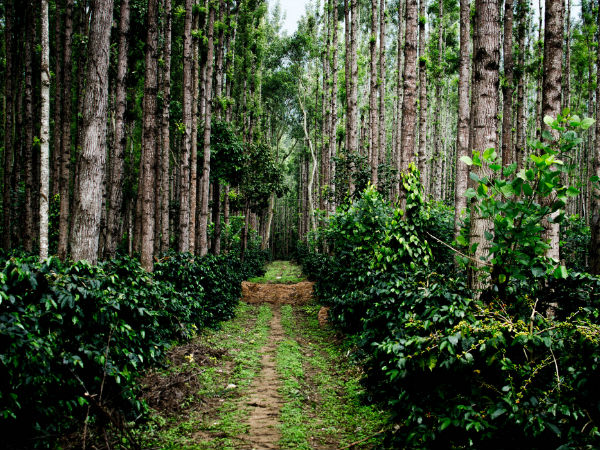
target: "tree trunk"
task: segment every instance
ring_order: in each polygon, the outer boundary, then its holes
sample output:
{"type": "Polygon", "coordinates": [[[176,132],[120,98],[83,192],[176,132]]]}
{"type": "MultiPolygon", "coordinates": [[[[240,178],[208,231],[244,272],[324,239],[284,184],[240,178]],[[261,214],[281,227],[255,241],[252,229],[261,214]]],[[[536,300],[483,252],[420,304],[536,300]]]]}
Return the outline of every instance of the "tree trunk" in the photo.
{"type": "Polygon", "coordinates": [[[424,185],[428,179],[426,171],[427,163],[427,103],[427,82],[426,29],[426,10],[425,6],[426,0],[420,0],[419,5],[419,128],[418,151],[418,166],[420,173],[421,181],[424,185]]]}
{"type": "Polygon", "coordinates": [[[443,5],[443,1],[438,1],[438,57],[436,73],[435,88],[435,109],[434,132],[435,141],[434,144],[433,168],[434,168],[433,174],[434,189],[432,193],[435,200],[442,200],[442,190],[443,164],[444,156],[442,153],[443,142],[442,144],[442,125],[444,106],[444,98],[441,93],[442,81],[444,76],[443,45],[443,32],[444,34],[443,21],[444,14],[443,5]]]}
{"type": "Polygon", "coordinates": [[[71,175],[70,171],[71,149],[71,106],[72,102],[71,93],[72,40],[73,28],[73,0],[67,0],[64,19],[63,52],[62,90],[61,94],[62,104],[62,117],[61,124],[62,130],[57,129],[56,133],[62,132],[60,141],[61,147],[56,149],[60,163],[59,187],[60,201],[59,230],[58,257],[63,261],[67,258],[69,231],[70,207],[70,183],[71,175]]]}
{"type": "Polygon", "coordinates": [[[203,143],[203,160],[201,184],[200,218],[198,226],[199,228],[199,253],[201,257],[208,253],[208,227],[209,205],[210,169],[210,156],[211,128],[212,94],[213,65],[214,53],[214,28],[215,14],[214,7],[209,4],[209,11],[207,36],[208,40],[207,47],[206,73],[205,96],[205,109],[203,143]]]}
{"type": "Polygon", "coordinates": [[[165,8],[164,12],[165,20],[164,31],[163,64],[162,95],[163,103],[161,129],[160,176],[160,209],[158,213],[160,216],[160,252],[167,252],[169,248],[170,238],[169,215],[170,171],[169,173],[170,150],[170,122],[171,74],[172,20],[172,7],[171,0],[165,0],[165,8]]]}
{"type": "Polygon", "coordinates": [[[179,252],[188,252],[190,240],[190,157],[192,150],[191,142],[192,124],[192,99],[193,101],[192,70],[193,57],[192,52],[192,11],[195,0],[185,0],[185,13],[183,47],[183,86],[182,119],[184,130],[181,155],[180,195],[179,228],[179,252]]]}
{"type": "MultiPolygon", "coordinates": [[[[571,62],[571,12],[571,0],[566,0],[565,33],[565,59],[564,68],[563,85],[562,108],[570,107],[571,98],[570,97],[570,84],[571,62]]],[[[592,69],[592,64],[590,64],[590,72],[592,69]]]]}
{"type": "Polygon", "coordinates": [[[120,227],[123,198],[124,160],[126,141],[125,122],[126,104],[127,98],[126,85],[128,44],[129,20],[130,15],[129,0],[123,0],[120,7],[119,40],[118,49],[119,53],[117,67],[116,90],[115,134],[110,157],[111,168],[110,173],[110,180],[108,184],[108,200],[109,206],[107,220],[107,229],[105,257],[110,259],[116,255],[116,251],[120,238],[120,227]]]}
{"type": "Polygon", "coordinates": [[[11,249],[11,236],[12,222],[11,218],[12,210],[12,205],[11,200],[14,157],[13,140],[14,98],[13,73],[14,35],[13,26],[13,2],[7,1],[5,5],[5,28],[4,32],[5,42],[6,61],[5,72],[5,86],[4,90],[5,102],[4,147],[3,175],[2,208],[3,219],[2,224],[2,247],[6,250],[11,249]]]}
{"type": "Polygon", "coordinates": [[[143,125],[141,162],[142,166],[140,184],[142,205],[141,256],[141,264],[144,269],[151,272],[153,268],[154,245],[155,207],[156,150],[158,141],[157,110],[158,79],[157,81],[158,67],[158,0],[148,0],[146,27],[147,31],[146,39],[144,96],[143,101],[143,125]]]}
{"type": "Polygon", "coordinates": [[[378,174],[379,152],[378,141],[379,137],[378,124],[379,126],[377,107],[378,80],[377,73],[377,45],[378,15],[378,0],[371,0],[371,30],[369,42],[370,50],[370,84],[369,107],[369,146],[371,158],[371,182],[376,187],[378,183],[378,174]]]}
{"type": "Polygon", "coordinates": [[[62,17],[57,3],[54,33],[55,57],[54,56],[55,64],[54,103],[53,113],[54,117],[52,155],[52,165],[50,174],[51,192],[52,197],[59,193],[60,188],[59,183],[60,179],[62,124],[61,126],[62,116],[62,77],[63,66],[62,55],[63,47],[62,43],[63,39],[63,28],[62,17]]]}
{"type": "MultiPolygon", "coordinates": [[[[589,270],[591,274],[600,275],[600,182],[598,179],[592,186],[590,194],[590,207],[589,211],[590,221],[591,235],[589,252],[590,258],[589,270]]],[[[600,179],[600,120],[596,120],[595,125],[596,136],[595,147],[593,150],[593,166],[594,170],[593,174],[600,179]]],[[[596,83],[596,118],[600,117],[600,83],[596,83]]],[[[598,51],[596,63],[597,73],[600,74],[600,52],[598,51]]],[[[600,9],[597,13],[597,22],[598,28],[600,31],[600,9]]]]}
{"type": "Polygon", "coordinates": [[[460,233],[462,222],[467,206],[467,200],[465,196],[468,183],[468,166],[459,159],[464,156],[469,156],[469,90],[470,68],[470,0],[460,0],[460,48],[459,71],[458,98],[458,116],[456,146],[456,155],[455,200],[454,235],[456,239],[460,233]]]}
{"type": "Polygon", "coordinates": [[[503,107],[502,122],[502,165],[506,166],[510,164],[514,161],[513,150],[512,131],[513,92],[514,94],[513,67],[513,42],[512,38],[513,32],[513,0],[505,0],[504,19],[504,41],[503,45],[504,55],[503,59],[504,63],[503,107]]]}
{"type": "MultiPolygon", "coordinates": [[[[476,0],[475,7],[475,26],[476,30],[473,47],[473,71],[474,69],[472,98],[473,106],[473,121],[472,148],[482,154],[486,149],[495,147],[497,138],[497,114],[500,50],[500,44],[499,9],[497,0],[476,0]]],[[[469,272],[469,286],[478,293],[489,285],[489,277],[478,272],[484,265],[484,261],[488,258],[490,245],[485,237],[485,233],[493,232],[493,224],[490,219],[482,217],[474,204],[471,210],[471,227],[470,246],[477,245],[469,272]]],[[[473,171],[481,178],[492,175],[487,167],[473,167],[473,171]]]]}
{"type": "MultiPolygon", "coordinates": [[[[404,50],[404,59],[403,82],[404,82],[402,112],[402,123],[401,127],[402,131],[401,142],[401,160],[399,166],[401,172],[407,172],[410,163],[414,160],[415,143],[416,105],[417,101],[416,90],[417,50],[417,35],[418,25],[417,4],[417,0],[407,0],[406,5],[406,26],[404,50]]],[[[397,191],[402,192],[402,186],[399,186],[397,191]]]]}
{"type": "MultiPolygon", "coordinates": [[[[205,116],[205,110],[206,68],[204,65],[200,76],[199,51],[199,39],[194,37],[192,43],[193,60],[192,67],[192,117],[191,140],[190,169],[190,204],[189,208],[190,212],[189,237],[190,235],[189,249],[190,253],[197,253],[196,245],[199,241],[198,217],[200,212],[198,206],[201,200],[200,185],[200,181],[198,177],[198,130],[199,114],[205,116]]],[[[200,29],[199,18],[199,14],[195,14],[193,18],[193,34],[200,29]]]]}
{"type": "Polygon", "coordinates": [[[50,88],[50,78],[49,55],[50,51],[49,34],[49,23],[48,0],[42,0],[41,3],[41,111],[41,122],[40,139],[41,149],[40,160],[41,164],[40,171],[40,227],[39,231],[40,251],[40,260],[45,260],[48,256],[48,229],[49,217],[48,213],[49,199],[49,182],[50,176],[49,146],[50,88]]]}
{"type": "Polygon", "coordinates": [[[338,36],[338,16],[337,1],[332,1],[333,6],[332,35],[331,76],[331,116],[328,158],[329,162],[328,178],[329,194],[327,205],[329,214],[335,213],[335,177],[336,163],[335,161],[337,145],[337,75],[338,77],[337,64],[338,36]]]}
{"type": "MultiPolygon", "coordinates": [[[[542,116],[550,116],[555,118],[560,114],[561,102],[562,71],[564,16],[563,0],[547,0],[545,6],[544,54],[543,61],[542,116]]],[[[556,223],[543,223],[544,227],[543,238],[550,241],[550,247],[547,251],[546,256],[559,260],[559,238],[560,226],[556,223]]],[[[552,215],[558,217],[558,211],[552,215]]]]}
{"type": "Polygon", "coordinates": [[[24,161],[25,188],[23,244],[26,251],[30,253],[33,249],[33,241],[35,236],[34,221],[34,204],[33,200],[34,178],[33,140],[34,134],[33,95],[33,54],[35,27],[35,23],[34,14],[36,9],[32,2],[28,0],[26,15],[25,62],[25,132],[24,161]]]}
{"type": "MultiPolygon", "coordinates": [[[[358,132],[357,128],[358,118],[358,109],[357,105],[358,97],[358,63],[357,59],[358,39],[358,0],[349,0],[351,3],[351,19],[350,42],[350,54],[351,86],[348,109],[348,120],[350,121],[349,134],[349,147],[348,151],[349,155],[358,153],[358,132]]],[[[353,175],[354,167],[350,163],[349,170],[349,186],[350,194],[354,193],[354,186],[353,175]]]]}
{"type": "Polygon", "coordinates": [[[71,242],[71,253],[75,261],[86,260],[93,264],[97,263],[99,230],[102,201],[102,183],[104,175],[106,122],[108,91],[108,71],[110,47],[110,35],[113,7],[113,0],[96,0],[93,4],[91,25],[88,48],[88,63],[83,115],[83,139],[78,171],[79,177],[78,188],[75,192],[76,204],[73,221],[73,232],[71,242]]]}
{"type": "Polygon", "coordinates": [[[524,166],[526,138],[525,139],[526,131],[526,106],[525,79],[526,75],[525,70],[526,41],[525,41],[529,10],[528,3],[524,0],[519,0],[517,6],[519,21],[517,32],[518,38],[518,49],[517,96],[516,131],[515,159],[517,163],[517,170],[520,171],[524,166]]]}

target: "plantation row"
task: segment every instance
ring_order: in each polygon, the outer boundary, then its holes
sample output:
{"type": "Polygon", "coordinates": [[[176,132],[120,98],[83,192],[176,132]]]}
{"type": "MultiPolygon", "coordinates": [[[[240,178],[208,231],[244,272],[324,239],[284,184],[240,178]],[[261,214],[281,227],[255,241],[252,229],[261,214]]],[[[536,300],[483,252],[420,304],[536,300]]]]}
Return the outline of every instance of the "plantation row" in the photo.
{"type": "Polygon", "coordinates": [[[231,317],[240,297],[242,279],[263,274],[264,251],[249,249],[242,263],[237,253],[199,258],[189,254],[168,254],[154,264],[154,273],[147,273],[136,258],[120,257],[92,267],[84,262],[65,264],[53,257],[40,264],[35,257],[6,255],[0,259],[0,377],[4,386],[0,391],[0,428],[5,444],[24,448],[53,445],[70,431],[81,431],[85,422],[88,434],[109,428],[124,431],[123,422],[143,418],[147,407],[136,398],[139,390],[136,380],[143,370],[164,363],[165,350],[175,342],[191,338],[203,327],[212,327],[231,317]]]}
{"type": "MultiPolygon", "coordinates": [[[[404,211],[391,204],[372,188],[365,191],[360,199],[330,218],[329,224],[298,250],[305,274],[317,281],[316,292],[321,302],[329,306],[332,323],[355,341],[359,361],[363,364],[370,400],[379,402],[393,413],[387,440],[391,448],[492,448],[539,449],[596,448],[600,438],[600,389],[597,378],[600,362],[600,278],[585,273],[565,270],[542,256],[545,246],[539,236],[539,219],[552,211],[530,200],[541,192],[533,182],[535,192],[523,192],[523,184],[548,176],[548,165],[539,162],[530,173],[511,178],[510,168],[495,180],[479,180],[490,189],[477,189],[478,203],[494,214],[494,236],[489,236],[494,254],[491,287],[478,298],[468,290],[462,258],[436,239],[452,242],[453,212],[441,204],[424,202],[416,170],[403,180],[408,195],[404,211]],[[504,222],[516,205],[522,205],[520,220],[512,220],[512,228],[504,222]],[[505,195],[495,197],[492,193],[498,187],[505,195]]],[[[569,230],[574,222],[562,221],[566,249],[574,250],[581,258],[584,235],[569,230]]],[[[560,199],[566,188],[554,186],[560,199]]],[[[463,255],[470,251],[456,243],[463,255]]],[[[462,234],[468,235],[468,223],[462,234]]]]}

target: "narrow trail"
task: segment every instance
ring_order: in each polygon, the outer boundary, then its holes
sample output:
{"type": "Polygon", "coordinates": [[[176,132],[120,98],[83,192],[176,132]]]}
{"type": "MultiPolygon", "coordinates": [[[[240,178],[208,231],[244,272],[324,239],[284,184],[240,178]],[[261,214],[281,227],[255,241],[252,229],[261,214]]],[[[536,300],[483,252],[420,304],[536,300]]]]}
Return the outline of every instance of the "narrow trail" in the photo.
{"type": "Polygon", "coordinates": [[[208,330],[187,344],[173,348],[168,356],[171,368],[151,373],[143,380],[144,396],[155,412],[151,427],[139,431],[144,437],[144,448],[188,450],[301,450],[370,449],[377,443],[386,419],[384,414],[373,406],[362,403],[361,370],[348,361],[348,350],[331,329],[323,325],[322,317],[312,297],[312,283],[304,281],[295,284],[259,283],[243,282],[243,297],[234,320],[224,323],[220,330],[208,330]]]}
{"type": "Polygon", "coordinates": [[[270,332],[267,345],[260,349],[262,370],[250,388],[248,405],[251,409],[248,420],[249,430],[247,440],[253,450],[268,450],[280,448],[278,444],[281,434],[278,427],[281,408],[284,402],[278,392],[280,384],[276,369],[275,353],[279,344],[284,339],[284,331],[281,324],[281,312],[278,304],[272,307],[273,315],[270,324],[270,332]]]}

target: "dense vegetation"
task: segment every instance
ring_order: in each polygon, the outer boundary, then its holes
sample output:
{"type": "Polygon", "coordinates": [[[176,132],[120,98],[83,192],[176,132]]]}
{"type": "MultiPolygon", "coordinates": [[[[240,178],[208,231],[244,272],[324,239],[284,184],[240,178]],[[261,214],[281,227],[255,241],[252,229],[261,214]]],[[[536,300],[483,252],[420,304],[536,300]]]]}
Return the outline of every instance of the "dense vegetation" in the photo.
{"type": "MultiPolygon", "coordinates": [[[[492,285],[478,297],[466,284],[463,257],[440,245],[436,236],[451,234],[452,222],[441,205],[425,202],[415,169],[404,180],[407,196],[405,209],[389,203],[371,187],[356,201],[330,218],[329,223],[315,235],[310,249],[302,245],[298,252],[306,272],[318,281],[317,292],[321,302],[332,307],[330,315],[336,326],[355,339],[358,360],[364,365],[371,400],[387,405],[397,426],[388,438],[391,448],[593,448],[600,437],[598,408],[600,392],[594,378],[600,363],[600,278],[558,265],[543,255],[547,244],[540,238],[541,220],[560,207],[572,188],[561,185],[551,144],[531,142],[542,151],[528,170],[516,175],[513,167],[494,166],[495,177],[478,181],[479,187],[467,194],[477,199],[475,206],[494,219],[493,235],[489,233],[488,256],[481,272],[492,272],[492,285]],[[555,203],[547,206],[536,199],[554,195],[555,203]],[[329,255],[313,251],[322,246],[330,249],[329,255]]],[[[480,156],[477,152],[467,163],[495,166],[496,155],[492,151],[480,156]]],[[[563,126],[560,144],[567,147],[577,141],[577,135],[563,126]]],[[[580,126],[577,118],[563,121],[580,126]]]]}
{"type": "Polygon", "coordinates": [[[264,253],[257,250],[242,263],[236,254],[198,258],[188,254],[168,254],[154,264],[154,274],[143,270],[138,260],[123,256],[92,267],[86,262],[67,263],[51,258],[41,263],[34,257],[7,255],[2,258],[0,277],[2,308],[0,312],[0,357],[2,361],[0,376],[6,384],[0,395],[1,428],[6,445],[15,444],[26,447],[54,442],[71,431],[81,431],[83,423],[92,435],[108,427],[124,433],[124,423],[144,418],[147,407],[138,400],[138,377],[147,368],[164,364],[165,350],[175,343],[193,337],[205,327],[215,327],[222,321],[231,318],[240,296],[242,278],[263,274],[264,253]]]}

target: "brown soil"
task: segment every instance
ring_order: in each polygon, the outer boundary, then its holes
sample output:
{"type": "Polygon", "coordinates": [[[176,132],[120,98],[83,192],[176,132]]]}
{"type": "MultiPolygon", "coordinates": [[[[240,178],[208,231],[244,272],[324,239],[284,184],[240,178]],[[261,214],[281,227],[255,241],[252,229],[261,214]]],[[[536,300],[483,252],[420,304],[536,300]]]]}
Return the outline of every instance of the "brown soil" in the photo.
{"type": "Polygon", "coordinates": [[[248,436],[244,436],[243,440],[250,444],[244,449],[263,450],[279,449],[277,443],[281,437],[278,427],[280,412],[283,402],[278,392],[279,380],[276,371],[275,353],[279,342],[284,338],[284,332],[281,323],[281,317],[279,305],[272,306],[273,316],[270,323],[271,329],[267,344],[260,350],[262,357],[261,363],[262,369],[250,389],[248,404],[250,411],[248,422],[249,428],[248,436]]]}
{"type": "Polygon", "coordinates": [[[265,303],[272,303],[278,305],[284,304],[301,305],[308,303],[312,300],[314,282],[305,281],[295,284],[288,285],[284,284],[266,284],[246,282],[242,283],[242,300],[250,304],[265,303]]]}

